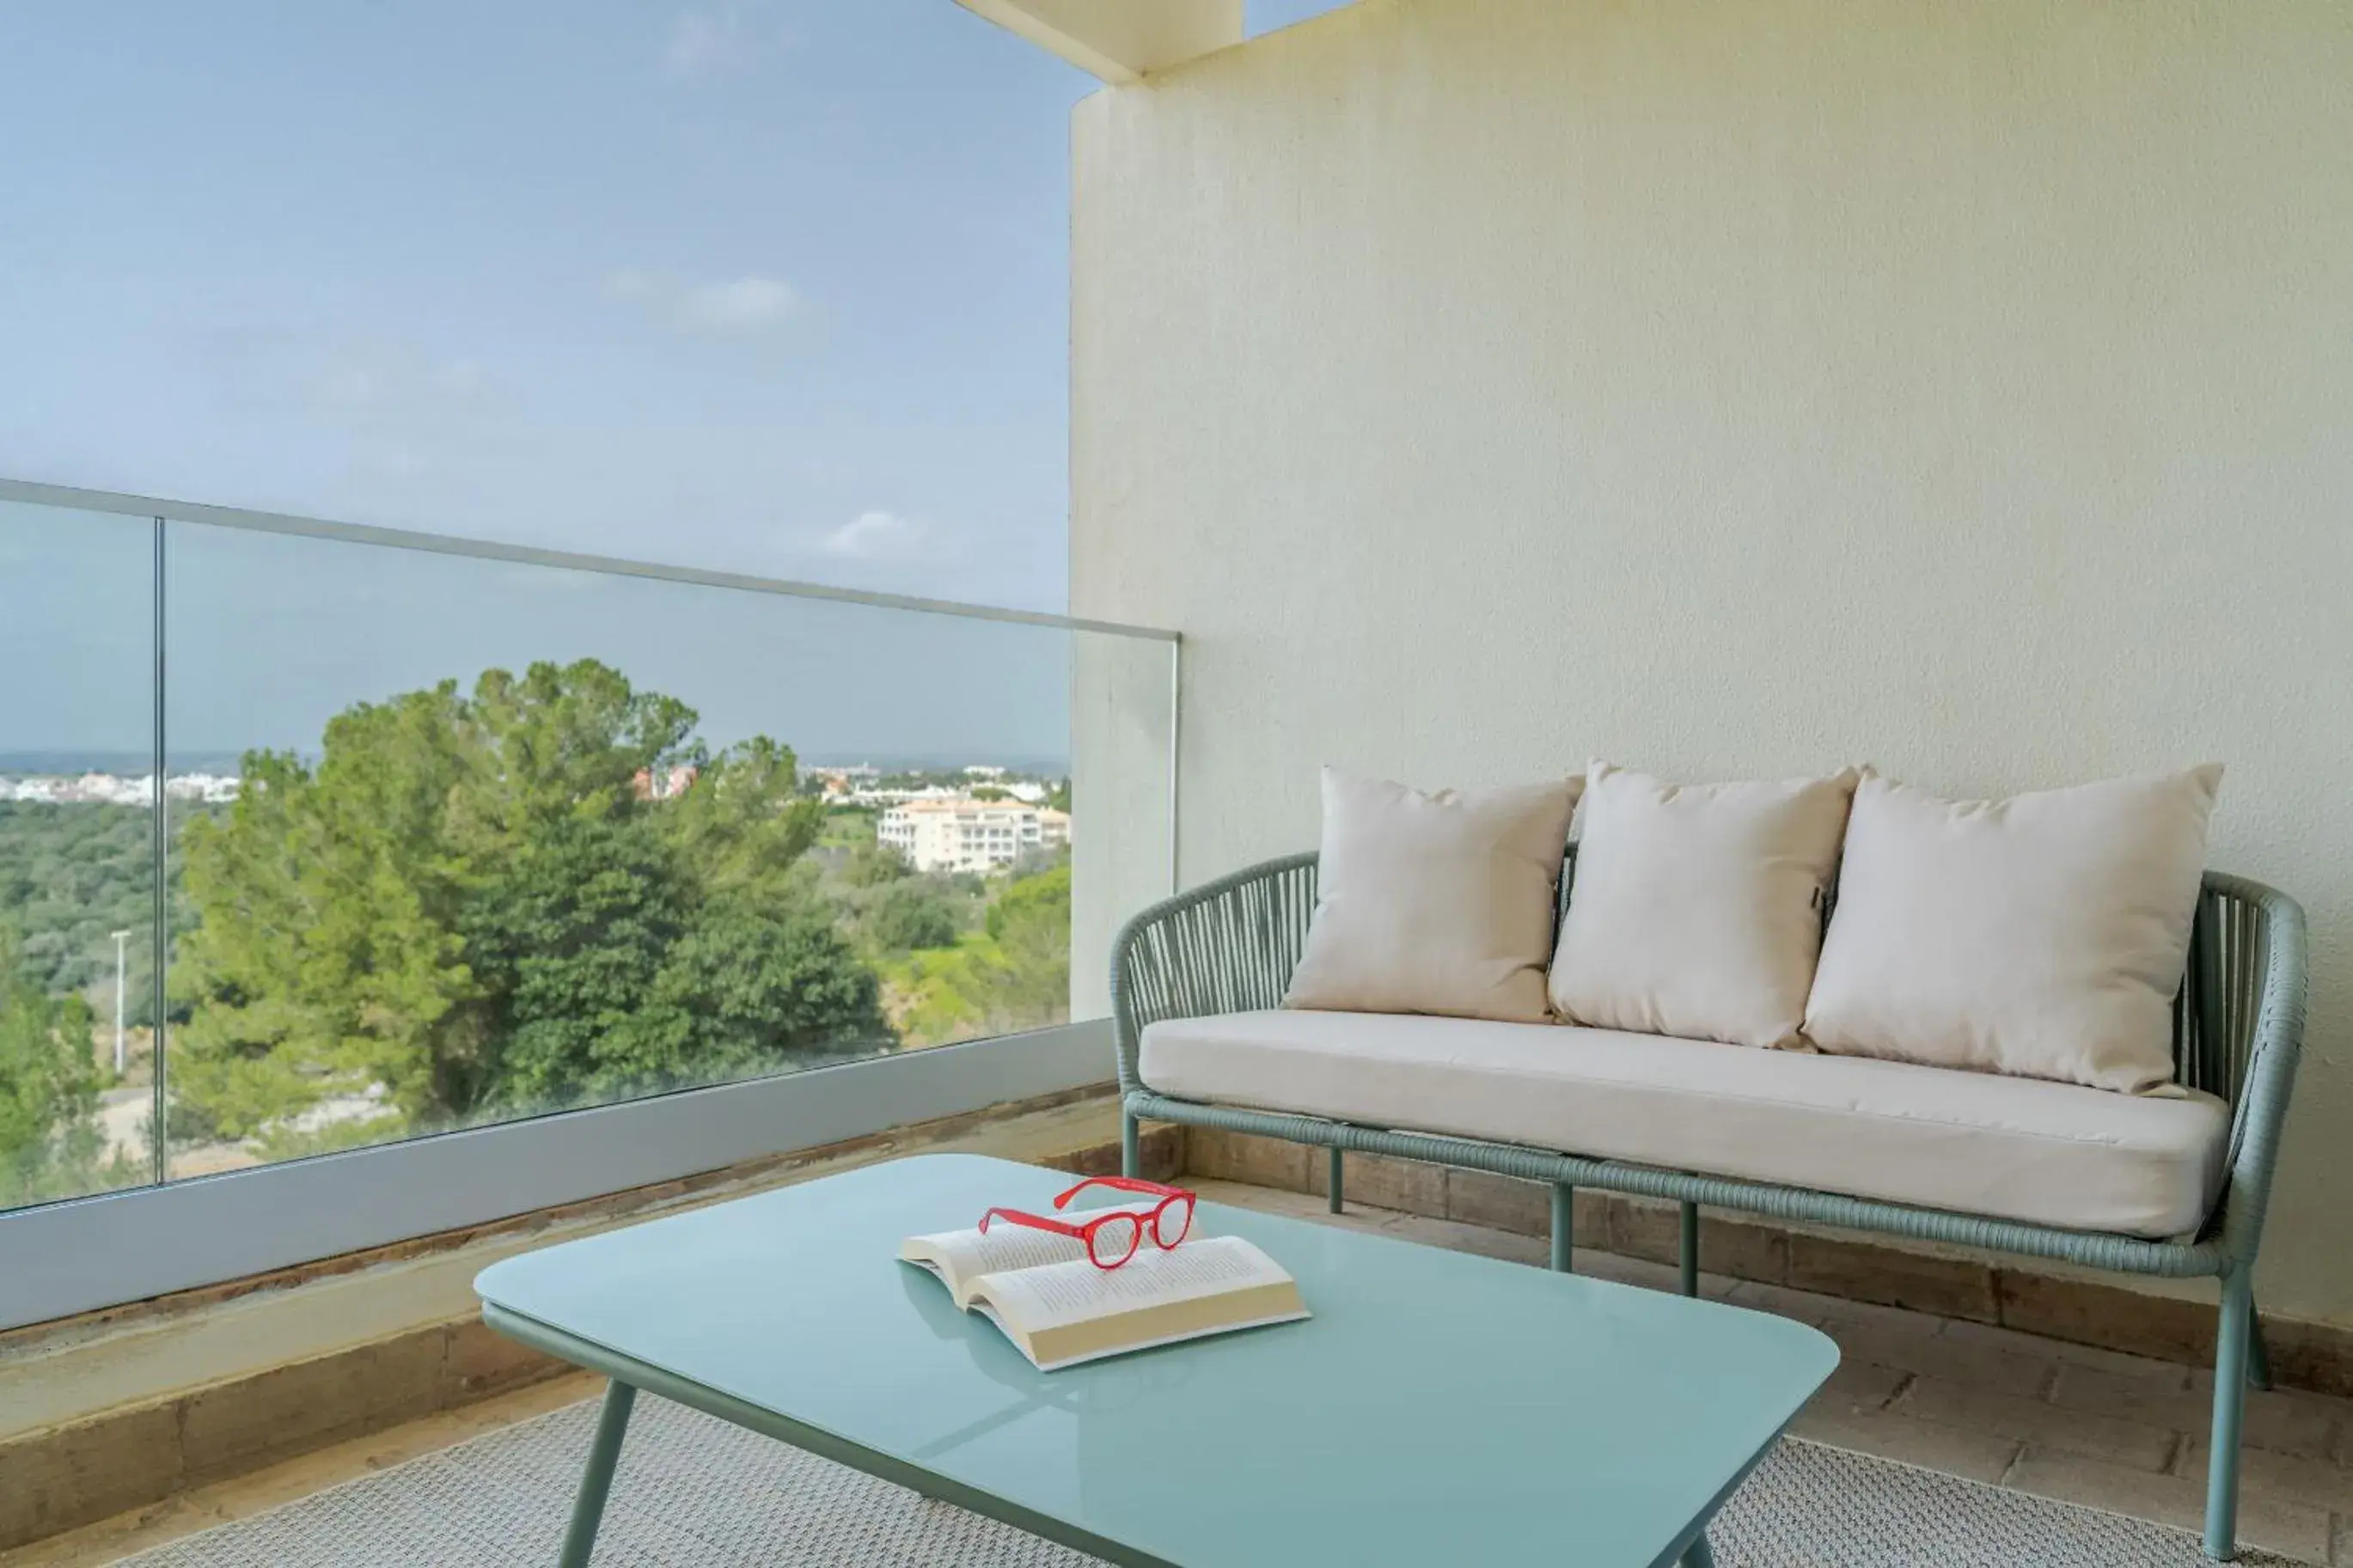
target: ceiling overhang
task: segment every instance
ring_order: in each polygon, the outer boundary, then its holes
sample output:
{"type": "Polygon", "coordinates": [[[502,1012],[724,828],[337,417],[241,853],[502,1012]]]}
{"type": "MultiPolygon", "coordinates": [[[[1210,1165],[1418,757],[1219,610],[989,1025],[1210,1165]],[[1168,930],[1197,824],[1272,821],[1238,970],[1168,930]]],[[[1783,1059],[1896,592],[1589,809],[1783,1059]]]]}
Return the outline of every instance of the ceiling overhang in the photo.
{"type": "Polygon", "coordinates": [[[1205,54],[1240,43],[1243,37],[1242,0],[957,0],[962,5],[1109,83],[1128,83],[1205,54]]]}

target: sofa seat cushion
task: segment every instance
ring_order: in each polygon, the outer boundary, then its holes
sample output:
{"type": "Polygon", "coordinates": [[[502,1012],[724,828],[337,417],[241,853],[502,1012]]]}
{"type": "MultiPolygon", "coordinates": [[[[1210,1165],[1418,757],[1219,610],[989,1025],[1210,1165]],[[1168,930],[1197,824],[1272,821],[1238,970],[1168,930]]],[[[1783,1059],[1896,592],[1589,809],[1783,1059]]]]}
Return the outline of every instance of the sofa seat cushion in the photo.
{"type": "Polygon", "coordinates": [[[1406,1016],[1267,1011],[1154,1023],[1142,1036],[1140,1072],[1146,1086],[1174,1098],[1330,1118],[1372,1127],[1441,1133],[2069,1228],[2166,1237],[2196,1229],[2219,1187],[2230,1112],[2214,1096],[2131,1097],[2089,1087],[1869,1058],[1762,1051],[1709,1042],[1588,1028],[1406,1016]]]}

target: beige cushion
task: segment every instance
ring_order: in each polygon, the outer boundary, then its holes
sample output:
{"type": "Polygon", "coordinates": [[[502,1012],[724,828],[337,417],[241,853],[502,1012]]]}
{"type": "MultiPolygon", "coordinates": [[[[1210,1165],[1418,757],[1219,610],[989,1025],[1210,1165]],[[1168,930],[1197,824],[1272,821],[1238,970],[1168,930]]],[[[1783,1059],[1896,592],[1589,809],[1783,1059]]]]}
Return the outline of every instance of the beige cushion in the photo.
{"type": "Polygon", "coordinates": [[[1142,1037],[1141,1076],[1154,1090],[1186,1099],[1336,1118],[1369,1126],[1428,1131],[2046,1225],[2162,1237],[2195,1229],[2218,1187],[2230,1114],[2221,1101],[2200,1092],[2174,1100],[2123,1096],[2075,1086],[1860,1058],[1757,1050],[1665,1037],[1456,1019],[1262,1012],[1152,1024],[1142,1037]]]}
{"type": "Polygon", "coordinates": [[[1574,879],[1550,977],[1550,998],[1561,1017],[1577,1024],[1764,1047],[1798,1047],[1820,939],[1823,900],[1835,870],[1849,803],[1859,774],[1851,770],[1831,778],[1682,786],[1596,763],[1588,776],[1574,879]]]}
{"type": "Polygon", "coordinates": [[[1289,1007],[1444,1014],[1500,1019],[1541,1020],[1546,1016],[1545,973],[1567,834],[1582,782],[1573,778],[1535,786],[1428,795],[1396,784],[1361,779],[1327,767],[1323,773],[1323,830],[1316,906],[1303,955],[1284,1000],[1289,1007]]]}
{"type": "Polygon", "coordinates": [[[2220,765],[2172,774],[2131,778],[1990,802],[1956,802],[1881,778],[1865,778],[1852,805],[1836,908],[1808,1008],[1806,1033],[1822,1050],[2055,1079],[2126,1091],[2166,1090],[2171,1080],[2171,1003],[2183,975],[2220,765]]]}

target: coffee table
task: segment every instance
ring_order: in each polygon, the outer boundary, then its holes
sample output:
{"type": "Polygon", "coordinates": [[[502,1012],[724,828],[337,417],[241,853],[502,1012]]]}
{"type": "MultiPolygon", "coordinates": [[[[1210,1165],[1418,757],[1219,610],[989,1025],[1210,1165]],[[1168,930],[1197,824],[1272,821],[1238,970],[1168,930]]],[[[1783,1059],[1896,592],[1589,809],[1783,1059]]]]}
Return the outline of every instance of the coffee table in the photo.
{"type": "Polygon", "coordinates": [[[1039,1207],[1073,1177],[978,1156],[934,1155],[881,1163],[525,1254],[488,1268],[476,1281],[487,1323],[513,1338],[611,1378],[559,1563],[587,1565],[637,1390],[646,1390],[1122,1565],[1229,1568],[1550,1562],[1587,1568],[1654,1568],[1710,1562],[1704,1527],[1837,1363],[1836,1347],[1816,1330],[1761,1313],[1221,1205],[1201,1205],[1196,1232],[1248,1237],[1295,1275],[1314,1318],[1039,1373],[987,1321],[955,1310],[938,1282],[894,1258],[902,1236],[970,1225],[989,1204],[1039,1207]]]}

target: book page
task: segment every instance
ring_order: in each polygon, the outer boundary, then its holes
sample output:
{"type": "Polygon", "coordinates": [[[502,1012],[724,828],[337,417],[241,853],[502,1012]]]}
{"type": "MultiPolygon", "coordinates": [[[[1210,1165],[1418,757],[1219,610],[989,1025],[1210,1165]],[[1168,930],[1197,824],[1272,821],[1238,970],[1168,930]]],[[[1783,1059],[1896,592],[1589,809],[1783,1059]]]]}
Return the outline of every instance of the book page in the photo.
{"type": "MultiPolygon", "coordinates": [[[[924,1259],[907,1255],[917,1248],[940,1259],[952,1289],[959,1289],[985,1274],[1077,1261],[1092,1270],[1083,1242],[1077,1238],[998,1220],[984,1234],[974,1228],[914,1237],[902,1246],[902,1257],[920,1264],[924,1259]]],[[[1149,1213],[1157,1199],[1140,1204],[1111,1205],[1138,1214],[1149,1213]]],[[[1073,1223],[1082,1223],[1107,1210],[1092,1209],[1071,1213],[1073,1223]]]]}
{"type": "Polygon", "coordinates": [[[972,1295],[984,1291],[1001,1311],[1030,1332],[1188,1299],[1224,1294],[1255,1286],[1290,1282],[1290,1276],[1255,1246],[1240,1237],[1224,1237],[1189,1241],[1171,1252],[1147,1247],[1121,1268],[1105,1271],[1084,1260],[994,1273],[967,1288],[972,1295]]]}

